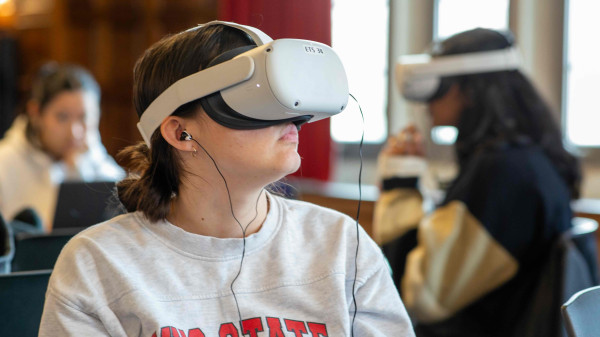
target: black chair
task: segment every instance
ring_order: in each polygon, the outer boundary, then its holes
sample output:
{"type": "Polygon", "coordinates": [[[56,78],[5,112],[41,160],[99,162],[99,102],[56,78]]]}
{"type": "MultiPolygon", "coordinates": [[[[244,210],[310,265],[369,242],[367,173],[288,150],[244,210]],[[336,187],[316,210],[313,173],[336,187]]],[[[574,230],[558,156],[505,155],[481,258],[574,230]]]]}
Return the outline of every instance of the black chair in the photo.
{"type": "Polygon", "coordinates": [[[561,308],[563,318],[564,318],[566,330],[569,337],[594,337],[600,335],[600,286],[595,286],[578,292],[571,297],[561,308]]]}
{"type": "Polygon", "coordinates": [[[4,219],[0,214],[0,274],[5,274],[11,272],[11,260],[13,259],[14,251],[14,247],[12,235],[12,230],[4,220],[4,219]]]}
{"type": "Polygon", "coordinates": [[[572,228],[561,235],[555,242],[545,263],[542,268],[541,276],[535,288],[528,306],[526,315],[522,317],[522,321],[517,330],[519,336],[538,336],[551,337],[566,336],[565,324],[563,322],[561,314],[561,306],[574,294],[579,291],[599,284],[598,275],[598,262],[596,232],[599,224],[594,220],[585,218],[574,218],[572,228]]]}
{"type": "Polygon", "coordinates": [[[45,300],[45,295],[51,271],[49,270],[41,270],[30,272],[18,272],[0,275],[0,336],[37,336],[45,300]]]}
{"type": "Polygon", "coordinates": [[[44,230],[42,220],[34,209],[29,207],[26,207],[16,214],[12,220],[8,223],[12,230],[14,235],[24,232],[29,233],[44,233],[44,230]]]}
{"type": "Polygon", "coordinates": [[[64,234],[58,233],[34,234],[36,233],[20,233],[15,236],[15,249],[14,256],[12,260],[12,272],[21,271],[48,269],[53,269],[55,263],[63,247],[72,237],[73,233],[64,234]]]}

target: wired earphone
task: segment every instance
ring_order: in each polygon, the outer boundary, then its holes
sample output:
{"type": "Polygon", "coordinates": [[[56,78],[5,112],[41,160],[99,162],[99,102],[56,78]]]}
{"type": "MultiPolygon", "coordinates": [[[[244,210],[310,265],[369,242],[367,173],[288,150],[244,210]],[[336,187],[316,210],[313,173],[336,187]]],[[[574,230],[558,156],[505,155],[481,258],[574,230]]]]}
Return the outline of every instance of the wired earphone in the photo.
{"type": "Polygon", "coordinates": [[[231,215],[242,231],[243,246],[239,269],[236,275],[232,281],[230,287],[237,309],[240,322],[242,321],[241,311],[240,310],[238,301],[233,286],[241,273],[246,249],[246,231],[249,225],[255,220],[258,215],[258,205],[260,198],[264,191],[264,188],[258,195],[255,207],[255,214],[245,227],[241,223],[237,218],[234,212],[229,186],[225,177],[218,166],[217,163],[210,153],[195,139],[185,129],[181,134],[179,139],[182,141],[194,141],[206,154],[209,157],[223,181],[227,192],[231,215]]]}
{"type": "Polygon", "coordinates": [[[182,141],[186,141],[193,140],[192,136],[186,131],[184,131],[181,133],[180,140],[182,141]]]}
{"type": "MultiPolygon", "coordinates": [[[[355,295],[358,272],[358,255],[360,242],[359,219],[361,200],[362,150],[364,135],[364,117],[359,103],[349,91],[345,70],[340,59],[331,47],[315,41],[292,39],[273,40],[257,28],[230,22],[213,21],[200,26],[223,25],[238,29],[249,35],[255,44],[233,49],[215,58],[208,67],[177,81],[157,97],[141,116],[138,128],[149,147],[150,137],[165,117],[172,113],[183,104],[199,99],[202,107],[213,120],[226,127],[234,129],[256,129],[291,121],[298,127],[304,123],[317,121],[337,114],[344,110],[350,96],[358,105],[363,123],[362,135],[359,147],[360,165],[358,182],[359,196],[356,218],[356,246],[352,292],[352,303],[354,309],[350,331],[354,337],[354,323],[358,309],[355,295]],[[293,58],[295,67],[287,66],[293,58]]],[[[245,228],[235,215],[228,182],[211,154],[185,130],[180,134],[180,141],[194,141],[211,160],[224,183],[229,200],[231,215],[242,231],[243,247],[239,269],[230,286],[241,323],[242,316],[233,285],[241,274],[246,248],[246,230],[258,215],[258,203],[265,190],[261,189],[256,202],[256,215],[245,228]]]]}
{"type": "MultiPolygon", "coordinates": [[[[229,186],[225,177],[219,168],[216,161],[204,147],[185,130],[181,134],[179,139],[182,141],[194,141],[206,154],[210,159],[223,181],[227,192],[231,215],[239,226],[242,231],[243,246],[239,269],[236,275],[232,281],[230,287],[236,306],[240,322],[242,321],[242,317],[237,298],[233,287],[241,273],[246,249],[246,231],[249,225],[255,220],[258,215],[258,204],[264,189],[258,195],[255,208],[255,215],[245,227],[240,222],[235,215],[232,201],[229,186]]],[[[354,323],[358,309],[357,306],[355,293],[356,289],[356,281],[358,274],[358,256],[360,243],[359,220],[360,211],[362,200],[362,177],[363,159],[362,150],[364,139],[364,117],[361,106],[356,98],[351,94],[348,95],[358,104],[358,106],[363,124],[363,128],[359,145],[359,156],[360,162],[358,178],[358,182],[359,198],[357,207],[357,211],[355,219],[357,244],[355,254],[354,275],[352,289],[352,302],[354,309],[351,326],[351,336],[354,336],[354,323]]]]}
{"type": "MultiPolygon", "coordinates": [[[[219,124],[230,129],[245,130],[258,129],[282,123],[293,123],[297,126],[327,118],[342,112],[347,106],[349,96],[358,104],[363,123],[363,129],[359,147],[360,167],[358,180],[359,196],[356,218],[356,246],[352,292],[352,303],[348,305],[348,313],[354,308],[350,331],[354,337],[354,325],[357,313],[356,290],[358,271],[358,257],[360,241],[359,219],[361,200],[362,150],[364,135],[364,116],[356,98],[349,92],[347,76],[341,60],[330,46],[315,41],[295,39],[273,39],[257,28],[226,21],[212,21],[189,30],[191,31],[213,25],[222,25],[240,30],[248,35],[254,43],[247,46],[233,49],[218,56],[207,67],[178,80],[162,92],[142,113],[137,127],[147,145],[151,147],[151,137],[163,120],[184,104],[198,100],[209,117],[219,124]],[[288,66],[291,59],[295,67],[288,66]]],[[[217,163],[207,149],[188,132],[184,130],[179,137],[179,141],[193,141],[210,159],[224,183],[229,200],[231,215],[242,231],[243,247],[239,269],[230,286],[241,322],[242,316],[233,285],[241,274],[246,248],[246,229],[257,217],[260,197],[267,192],[264,188],[258,192],[255,217],[244,227],[235,215],[229,185],[217,163]]]]}

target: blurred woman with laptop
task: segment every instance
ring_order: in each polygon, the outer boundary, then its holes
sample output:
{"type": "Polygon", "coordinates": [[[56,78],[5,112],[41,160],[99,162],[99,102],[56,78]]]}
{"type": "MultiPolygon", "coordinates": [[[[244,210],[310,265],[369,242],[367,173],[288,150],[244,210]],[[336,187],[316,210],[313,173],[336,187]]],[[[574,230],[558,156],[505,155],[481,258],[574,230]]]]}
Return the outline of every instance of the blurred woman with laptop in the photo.
{"type": "Polygon", "coordinates": [[[107,153],[101,142],[98,128],[100,113],[100,89],[98,83],[88,71],[77,65],[61,64],[52,62],[42,66],[33,82],[30,96],[25,107],[25,113],[18,116],[0,143],[0,213],[9,221],[25,209],[33,209],[39,216],[46,231],[51,231],[59,186],[63,181],[115,181],[124,177],[124,172],[107,153]]]}

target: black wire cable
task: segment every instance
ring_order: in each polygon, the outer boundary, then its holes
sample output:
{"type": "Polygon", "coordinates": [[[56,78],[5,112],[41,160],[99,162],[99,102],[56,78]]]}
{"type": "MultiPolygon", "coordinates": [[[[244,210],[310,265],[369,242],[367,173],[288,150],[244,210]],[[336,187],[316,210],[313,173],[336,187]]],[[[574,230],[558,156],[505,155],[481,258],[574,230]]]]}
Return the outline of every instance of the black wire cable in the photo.
{"type": "Polygon", "coordinates": [[[356,282],[358,271],[358,255],[360,242],[359,229],[359,218],[362,199],[362,189],[361,187],[363,163],[363,156],[362,151],[364,139],[364,115],[361,108],[360,104],[356,98],[352,94],[348,94],[358,105],[361,116],[362,122],[362,130],[361,139],[359,145],[359,154],[360,162],[358,180],[359,199],[358,202],[356,218],[356,234],[357,242],[355,256],[355,265],[354,278],[352,288],[352,295],[354,307],[354,311],[352,319],[351,330],[351,336],[354,336],[354,324],[356,317],[357,311],[358,311],[355,293],[356,287],[356,282]]]}
{"type": "Polygon", "coordinates": [[[255,211],[255,215],[246,226],[247,227],[242,226],[240,222],[237,218],[234,213],[230,190],[227,182],[224,176],[218,166],[215,160],[205,148],[195,139],[191,138],[207,155],[211,160],[217,171],[221,177],[224,183],[227,192],[231,215],[239,226],[242,231],[243,246],[239,269],[236,275],[232,281],[230,285],[230,289],[234,298],[236,304],[236,308],[238,313],[239,321],[242,322],[242,318],[238,300],[233,287],[236,281],[241,274],[246,248],[246,232],[249,225],[257,218],[258,214],[258,205],[259,201],[264,189],[259,193],[256,202],[255,211]]]}
{"type": "MultiPolygon", "coordinates": [[[[358,256],[360,243],[359,220],[360,211],[362,200],[362,183],[363,155],[362,151],[364,140],[364,115],[359,102],[352,94],[348,94],[358,105],[361,116],[363,128],[362,127],[361,138],[359,145],[359,154],[360,162],[358,180],[359,197],[356,216],[356,234],[357,242],[355,254],[355,266],[353,283],[352,288],[352,298],[354,309],[351,326],[351,336],[354,336],[354,324],[358,310],[355,293],[356,289],[356,282],[358,274],[358,256]]],[[[230,289],[234,298],[240,322],[242,321],[241,313],[238,300],[233,287],[241,272],[245,255],[246,247],[246,231],[248,227],[258,216],[258,204],[263,191],[258,195],[256,203],[256,212],[254,218],[244,227],[237,218],[234,213],[229,187],[225,178],[214,159],[206,149],[196,140],[192,138],[192,139],[207,155],[211,160],[217,171],[223,180],[228,196],[229,203],[232,216],[241,229],[243,236],[243,246],[242,255],[238,272],[230,284],[230,289]]]]}

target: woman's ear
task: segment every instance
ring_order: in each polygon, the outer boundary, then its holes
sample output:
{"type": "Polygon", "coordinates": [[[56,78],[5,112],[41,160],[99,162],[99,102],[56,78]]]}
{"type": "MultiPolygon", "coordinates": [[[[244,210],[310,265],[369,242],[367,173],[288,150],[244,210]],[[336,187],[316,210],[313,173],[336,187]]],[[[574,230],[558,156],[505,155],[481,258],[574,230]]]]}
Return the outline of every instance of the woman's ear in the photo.
{"type": "Polygon", "coordinates": [[[184,151],[194,151],[193,142],[190,141],[181,136],[186,129],[187,121],[181,117],[173,116],[169,116],[161,123],[160,127],[160,131],[163,137],[170,145],[179,150],[184,151]]]}

